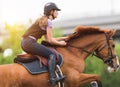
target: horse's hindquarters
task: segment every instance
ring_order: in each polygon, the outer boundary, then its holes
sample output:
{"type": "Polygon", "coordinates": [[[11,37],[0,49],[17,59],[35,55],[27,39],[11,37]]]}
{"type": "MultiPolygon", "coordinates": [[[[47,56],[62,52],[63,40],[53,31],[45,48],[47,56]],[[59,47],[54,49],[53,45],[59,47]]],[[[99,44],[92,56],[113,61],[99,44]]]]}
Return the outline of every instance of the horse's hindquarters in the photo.
{"type": "Polygon", "coordinates": [[[13,64],[1,65],[0,68],[0,87],[42,87],[40,86],[45,87],[50,87],[50,84],[48,80],[48,73],[46,73],[35,75],[30,74],[24,67],[19,64],[15,63],[13,64]]]}

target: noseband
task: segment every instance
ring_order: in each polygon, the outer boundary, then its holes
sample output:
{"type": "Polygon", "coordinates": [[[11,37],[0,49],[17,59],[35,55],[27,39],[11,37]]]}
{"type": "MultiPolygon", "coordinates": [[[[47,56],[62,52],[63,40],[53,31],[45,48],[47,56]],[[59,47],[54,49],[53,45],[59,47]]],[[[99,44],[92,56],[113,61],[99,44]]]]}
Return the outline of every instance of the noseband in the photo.
{"type": "Polygon", "coordinates": [[[91,52],[86,50],[83,48],[72,45],[68,43],[68,46],[71,47],[79,49],[83,51],[84,52],[89,53],[87,54],[92,54],[92,56],[95,56],[99,58],[103,59],[104,63],[108,64],[112,67],[114,67],[113,62],[113,60],[111,60],[117,56],[114,54],[112,54],[112,48],[111,48],[109,40],[112,40],[112,38],[110,38],[108,34],[104,33],[106,37],[106,42],[102,48],[98,51],[95,53],[96,52],[91,52]],[[104,57],[102,57],[96,54],[97,53],[98,53],[103,50],[107,45],[108,49],[108,56],[104,57]],[[105,59],[106,58],[108,59],[105,59]]]}

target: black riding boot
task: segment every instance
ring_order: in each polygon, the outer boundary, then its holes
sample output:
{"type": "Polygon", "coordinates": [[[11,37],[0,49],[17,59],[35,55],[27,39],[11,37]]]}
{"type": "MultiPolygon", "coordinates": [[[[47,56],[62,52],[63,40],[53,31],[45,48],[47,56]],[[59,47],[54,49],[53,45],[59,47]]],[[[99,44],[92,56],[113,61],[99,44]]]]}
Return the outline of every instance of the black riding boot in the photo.
{"type": "Polygon", "coordinates": [[[55,55],[51,54],[49,57],[48,66],[50,77],[50,81],[53,87],[54,86],[56,85],[58,81],[64,79],[64,75],[63,77],[56,77],[55,71],[56,67],[56,60],[55,55]]]}

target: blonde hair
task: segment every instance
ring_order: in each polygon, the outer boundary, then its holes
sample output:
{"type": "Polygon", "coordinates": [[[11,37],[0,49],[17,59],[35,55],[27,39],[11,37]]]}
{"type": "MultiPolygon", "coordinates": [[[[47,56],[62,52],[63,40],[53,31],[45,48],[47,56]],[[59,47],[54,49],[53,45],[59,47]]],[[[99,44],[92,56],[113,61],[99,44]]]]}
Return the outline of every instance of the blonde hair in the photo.
{"type": "Polygon", "coordinates": [[[41,27],[46,27],[48,23],[47,24],[48,18],[48,17],[44,15],[44,16],[41,17],[36,20],[35,24],[37,24],[41,27]]]}

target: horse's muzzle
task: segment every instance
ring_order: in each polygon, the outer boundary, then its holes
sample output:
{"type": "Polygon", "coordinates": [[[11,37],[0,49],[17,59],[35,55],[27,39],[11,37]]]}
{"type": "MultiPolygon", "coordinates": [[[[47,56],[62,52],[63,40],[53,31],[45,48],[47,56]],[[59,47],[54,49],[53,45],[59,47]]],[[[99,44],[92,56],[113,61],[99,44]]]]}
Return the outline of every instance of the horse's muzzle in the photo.
{"type": "Polygon", "coordinates": [[[114,65],[116,66],[112,67],[109,66],[107,70],[111,73],[114,72],[118,71],[119,67],[119,65],[114,65]]]}

